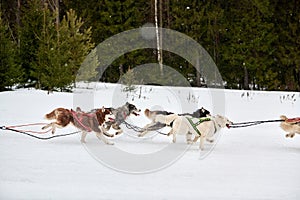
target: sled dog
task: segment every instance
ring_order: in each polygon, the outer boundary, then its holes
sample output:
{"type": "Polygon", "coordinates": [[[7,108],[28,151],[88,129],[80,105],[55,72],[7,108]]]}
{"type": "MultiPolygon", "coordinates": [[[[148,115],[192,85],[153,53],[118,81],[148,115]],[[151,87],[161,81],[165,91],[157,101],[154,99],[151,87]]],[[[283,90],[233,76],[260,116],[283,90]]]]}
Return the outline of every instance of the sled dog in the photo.
{"type": "Polygon", "coordinates": [[[108,140],[102,135],[104,134],[109,137],[113,137],[113,135],[108,134],[103,131],[103,127],[102,125],[106,122],[110,121],[114,121],[114,116],[110,110],[105,108],[97,109],[92,112],[87,112],[89,113],[84,112],[79,108],[76,109],[76,111],[63,108],[56,108],[51,112],[45,115],[45,118],[49,120],[56,120],[41,128],[44,129],[51,127],[53,135],[55,132],[56,128],[62,128],[70,124],[78,128],[82,131],[81,140],[82,143],[85,143],[85,139],[88,132],[95,132],[97,137],[105,143],[108,144],[114,144],[108,140]]]}
{"type": "Polygon", "coordinates": [[[116,135],[117,135],[123,132],[123,131],[120,126],[131,114],[138,116],[141,110],[139,109],[134,105],[130,103],[126,102],[125,105],[122,106],[115,109],[116,108],[109,108],[113,115],[115,120],[113,121],[107,121],[105,124],[105,132],[109,131],[111,127],[115,130],[116,130],[116,135]]]}
{"type": "Polygon", "coordinates": [[[155,121],[169,125],[173,123],[172,128],[168,134],[168,136],[173,135],[173,143],[176,143],[176,134],[182,134],[186,135],[187,143],[191,144],[196,142],[200,137],[200,145],[199,147],[202,151],[204,148],[204,139],[210,142],[214,142],[213,137],[221,128],[228,127],[233,123],[230,120],[223,116],[219,115],[203,118],[194,118],[190,116],[180,116],[176,114],[172,114],[170,115],[156,115],[155,121]],[[191,138],[192,134],[195,136],[193,140],[191,138]]]}
{"type": "Polygon", "coordinates": [[[284,121],[280,123],[280,127],[286,132],[289,132],[286,135],[287,139],[288,137],[292,138],[294,137],[296,133],[300,134],[300,118],[298,118],[288,119],[286,116],[282,115],[281,114],[280,119],[284,120],[284,121]]]}
{"type": "MultiPolygon", "coordinates": [[[[141,137],[145,135],[150,131],[153,131],[158,130],[166,126],[168,125],[166,123],[162,123],[157,121],[156,118],[159,115],[169,115],[174,114],[174,113],[166,111],[162,111],[158,110],[154,111],[150,111],[149,109],[145,109],[144,113],[147,118],[151,120],[151,123],[150,123],[143,127],[142,132],[137,135],[140,137],[141,137]]],[[[211,116],[209,111],[202,107],[201,108],[196,110],[196,111],[191,114],[187,113],[181,114],[179,114],[179,116],[183,116],[188,115],[195,118],[207,117],[211,116]]],[[[172,126],[172,123],[169,125],[172,126]]]]}

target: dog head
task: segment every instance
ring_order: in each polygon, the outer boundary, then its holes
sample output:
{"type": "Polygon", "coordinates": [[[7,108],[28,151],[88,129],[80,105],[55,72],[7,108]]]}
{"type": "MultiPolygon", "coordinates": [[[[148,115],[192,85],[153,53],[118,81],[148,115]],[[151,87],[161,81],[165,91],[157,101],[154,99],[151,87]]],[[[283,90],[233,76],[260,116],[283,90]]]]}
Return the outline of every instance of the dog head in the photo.
{"type": "Polygon", "coordinates": [[[202,117],[207,117],[211,116],[210,112],[204,108],[202,106],[198,111],[200,119],[202,117]]]}
{"type": "Polygon", "coordinates": [[[226,127],[229,128],[231,124],[232,125],[233,124],[229,119],[225,117],[220,115],[217,115],[213,118],[215,118],[215,122],[222,128],[226,127]]]}
{"type": "Polygon", "coordinates": [[[115,121],[115,117],[112,112],[111,109],[102,107],[101,109],[97,109],[96,112],[97,119],[100,125],[104,123],[105,122],[113,122],[115,121]]]}
{"type": "Polygon", "coordinates": [[[138,108],[134,105],[127,102],[126,105],[128,108],[129,114],[135,114],[133,115],[138,116],[140,111],[142,110],[138,109],[136,109],[138,108]]]}
{"type": "Polygon", "coordinates": [[[281,115],[280,118],[282,120],[286,121],[288,119],[285,115],[281,115]]]}

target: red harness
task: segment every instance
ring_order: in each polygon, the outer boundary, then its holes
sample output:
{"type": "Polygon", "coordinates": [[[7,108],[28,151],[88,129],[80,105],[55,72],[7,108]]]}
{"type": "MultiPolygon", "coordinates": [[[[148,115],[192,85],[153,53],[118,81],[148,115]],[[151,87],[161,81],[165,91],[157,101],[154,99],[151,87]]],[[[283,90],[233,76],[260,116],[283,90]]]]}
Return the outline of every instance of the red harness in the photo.
{"type": "Polygon", "coordinates": [[[296,117],[298,118],[292,118],[286,119],[286,122],[291,123],[296,123],[300,122],[300,117],[296,117]]]}
{"type": "Polygon", "coordinates": [[[81,111],[79,112],[77,112],[72,109],[71,108],[71,112],[73,116],[73,117],[78,123],[83,128],[88,132],[92,132],[92,129],[89,127],[84,125],[82,121],[83,121],[83,117],[85,116],[91,118],[97,117],[96,116],[96,114],[94,113],[85,113],[81,111]],[[80,117],[76,116],[79,114],[80,117]]]}

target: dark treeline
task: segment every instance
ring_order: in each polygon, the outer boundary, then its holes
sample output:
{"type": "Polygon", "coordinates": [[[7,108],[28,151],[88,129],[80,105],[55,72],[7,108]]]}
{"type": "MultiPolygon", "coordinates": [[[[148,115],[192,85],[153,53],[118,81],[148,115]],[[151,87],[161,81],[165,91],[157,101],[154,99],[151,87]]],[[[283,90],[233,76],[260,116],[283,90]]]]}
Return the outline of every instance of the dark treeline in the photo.
{"type": "MultiPolygon", "coordinates": [[[[63,90],[69,89],[73,85],[77,71],[86,56],[95,46],[113,35],[132,29],[141,27],[147,23],[155,24],[155,1],[127,0],[97,0],[1,0],[0,11],[0,38],[1,42],[0,55],[0,90],[8,89],[14,85],[26,86],[33,85],[38,88],[50,90],[58,89],[63,90]]],[[[227,88],[266,90],[289,90],[300,91],[300,0],[157,0],[158,16],[158,22],[160,27],[172,29],[188,35],[204,47],[212,57],[219,69],[227,88]]],[[[105,72],[101,80],[109,82],[117,82],[122,74],[138,65],[157,62],[157,51],[152,49],[145,49],[128,53],[115,60],[105,72]]],[[[191,81],[193,86],[200,86],[199,76],[193,66],[182,58],[169,52],[163,51],[163,64],[174,68],[191,81]]]]}

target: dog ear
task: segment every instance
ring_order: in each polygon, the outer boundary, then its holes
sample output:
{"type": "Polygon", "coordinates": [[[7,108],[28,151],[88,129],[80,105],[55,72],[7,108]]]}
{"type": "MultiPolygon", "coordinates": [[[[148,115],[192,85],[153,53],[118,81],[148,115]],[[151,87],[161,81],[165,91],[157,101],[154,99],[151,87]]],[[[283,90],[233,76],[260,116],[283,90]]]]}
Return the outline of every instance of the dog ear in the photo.
{"type": "Polygon", "coordinates": [[[105,107],[103,106],[101,110],[104,114],[105,111],[105,107]]]}
{"type": "Polygon", "coordinates": [[[287,120],[287,117],[285,115],[281,115],[280,118],[280,119],[285,120],[287,120]]]}

